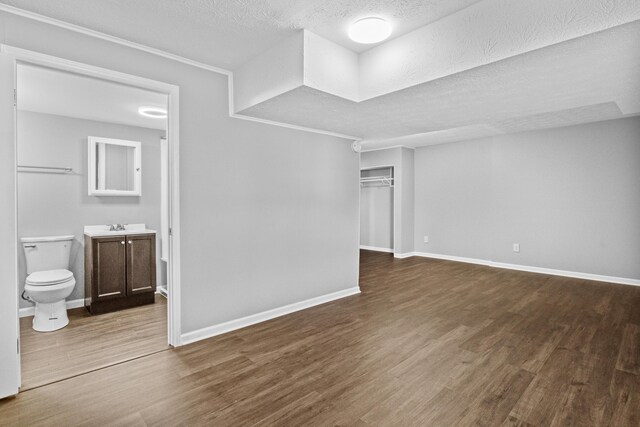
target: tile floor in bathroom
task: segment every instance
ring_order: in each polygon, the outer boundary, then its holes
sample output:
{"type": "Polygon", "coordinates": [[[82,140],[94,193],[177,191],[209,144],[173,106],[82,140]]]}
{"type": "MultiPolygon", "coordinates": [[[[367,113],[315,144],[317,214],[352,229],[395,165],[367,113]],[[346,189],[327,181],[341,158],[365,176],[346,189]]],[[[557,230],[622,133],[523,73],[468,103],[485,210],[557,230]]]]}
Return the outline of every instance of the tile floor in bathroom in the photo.
{"type": "Polygon", "coordinates": [[[68,310],[70,322],[65,328],[52,332],[42,333],[34,331],[31,326],[33,316],[20,318],[22,391],[30,389],[167,349],[167,300],[156,293],[155,304],[138,307],[106,314],[91,316],[84,307],[68,310]]]}

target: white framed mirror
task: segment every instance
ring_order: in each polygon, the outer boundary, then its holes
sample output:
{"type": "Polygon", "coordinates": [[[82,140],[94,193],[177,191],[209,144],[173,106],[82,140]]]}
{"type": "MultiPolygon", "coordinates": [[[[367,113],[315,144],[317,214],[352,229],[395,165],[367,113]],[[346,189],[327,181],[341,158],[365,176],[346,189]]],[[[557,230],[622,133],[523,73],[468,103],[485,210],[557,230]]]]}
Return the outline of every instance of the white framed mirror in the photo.
{"type": "Polygon", "coordinates": [[[141,196],[141,142],[108,138],[88,136],[88,195],[93,196],[141,196]]]}

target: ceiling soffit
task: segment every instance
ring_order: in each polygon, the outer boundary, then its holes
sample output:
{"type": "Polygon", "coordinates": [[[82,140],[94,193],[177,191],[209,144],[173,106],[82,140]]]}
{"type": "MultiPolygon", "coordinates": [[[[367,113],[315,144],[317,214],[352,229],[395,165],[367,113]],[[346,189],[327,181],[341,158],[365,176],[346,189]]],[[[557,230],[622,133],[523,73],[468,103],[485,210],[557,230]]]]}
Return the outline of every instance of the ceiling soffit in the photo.
{"type": "MultiPolygon", "coordinates": [[[[427,129],[442,131],[451,128],[462,128],[468,131],[468,127],[489,124],[464,122],[452,127],[451,120],[428,120],[440,113],[439,109],[448,107],[429,102],[430,84],[456,75],[458,83],[477,93],[476,70],[491,64],[502,63],[495,71],[506,73],[508,88],[515,79],[518,88],[508,96],[517,97],[517,89],[539,81],[530,71],[541,71],[545,79],[556,79],[546,68],[557,72],[558,84],[546,85],[555,90],[561,89],[567,72],[575,72],[570,66],[580,66],[585,55],[564,49],[550,51],[547,60],[560,63],[540,63],[540,54],[534,55],[533,65],[521,60],[510,62],[505,60],[527,55],[626,24],[640,19],[640,2],[633,0],[604,1],[600,0],[521,0],[517,2],[505,0],[484,0],[445,18],[358,54],[309,31],[299,32],[238,68],[234,77],[234,97],[235,113],[377,140],[422,133],[427,129]],[[301,110],[313,115],[302,118],[301,110]],[[317,109],[305,104],[313,100],[317,109]],[[517,68],[507,69],[510,64],[517,68]]],[[[603,82],[597,82],[599,97],[573,95],[581,90],[570,83],[566,94],[584,105],[570,102],[546,106],[546,110],[515,109],[525,115],[532,115],[613,101],[616,84],[606,84],[606,75],[603,82]]],[[[629,38],[638,35],[626,32],[627,41],[616,47],[617,40],[608,37],[609,48],[620,51],[629,45],[629,38]]],[[[453,89],[448,99],[443,101],[478,102],[453,89]]],[[[589,84],[593,79],[602,77],[602,73],[578,70],[585,80],[581,85],[589,84]]],[[[628,56],[631,50],[621,52],[622,68],[628,69],[637,62],[628,56]]],[[[601,49],[581,42],[571,47],[582,49],[601,49]]],[[[508,110],[493,120],[510,119],[508,110]]],[[[622,107],[624,115],[635,113],[627,108],[622,107]]],[[[584,40],[603,41],[588,37],[584,40]]],[[[630,102],[622,99],[621,106],[630,102]]],[[[581,64],[592,69],[592,64],[581,64]]],[[[539,97],[548,94],[542,90],[539,97]]]]}

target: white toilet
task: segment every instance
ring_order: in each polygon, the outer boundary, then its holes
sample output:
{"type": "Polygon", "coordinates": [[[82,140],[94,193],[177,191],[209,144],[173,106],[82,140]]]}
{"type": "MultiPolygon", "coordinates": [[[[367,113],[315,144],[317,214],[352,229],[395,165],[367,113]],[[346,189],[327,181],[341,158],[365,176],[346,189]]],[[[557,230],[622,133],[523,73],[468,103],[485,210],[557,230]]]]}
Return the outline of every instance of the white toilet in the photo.
{"type": "Polygon", "coordinates": [[[33,329],[42,332],[48,332],[63,328],[69,323],[65,299],[73,292],[76,282],[72,272],[68,270],[72,243],[74,236],[70,235],[59,236],[20,238],[25,253],[27,272],[28,276],[25,283],[25,295],[35,303],[35,315],[33,321],[33,329]]]}

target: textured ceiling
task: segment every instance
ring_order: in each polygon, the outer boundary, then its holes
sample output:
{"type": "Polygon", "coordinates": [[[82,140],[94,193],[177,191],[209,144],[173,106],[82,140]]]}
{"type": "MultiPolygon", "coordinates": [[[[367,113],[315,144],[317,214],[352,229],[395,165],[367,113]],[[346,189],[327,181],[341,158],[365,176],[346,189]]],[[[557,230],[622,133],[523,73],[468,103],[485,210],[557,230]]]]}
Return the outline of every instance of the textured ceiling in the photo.
{"type": "Polygon", "coordinates": [[[393,38],[435,21],[480,1],[474,0],[243,0],[0,0],[3,3],[166,51],[212,65],[233,69],[299,30],[306,29],[355,51],[360,52],[376,45],[360,45],[348,39],[346,32],[350,23],[365,16],[375,15],[387,18],[394,27],[393,38]]]}
{"type": "Polygon", "coordinates": [[[18,110],[27,111],[112,123],[165,130],[167,120],[140,116],[137,111],[140,106],[166,107],[168,99],[166,95],[106,81],[41,67],[19,64],[18,69],[17,85],[18,95],[18,110]]]}
{"type": "Polygon", "coordinates": [[[489,137],[501,134],[523,132],[534,130],[562,127],[600,121],[617,119],[624,116],[615,102],[592,105],[512,118],[496,122],[492,126],[486,125],[471,125],[411,135],[398,138],[369,140],[364,142],[364,149],[368,150],[400,145],[415,148],[423,146],[440,144],[489,137]]]}
{"type": "MultiPolygon", "coordinates": [[[[358,103],[303,86],[242,111],[246,115],[372,139],[383,139],[472,126],[500,126],[506,130],[531,129],[522,122],[524,117],[537,117],[536,123],[544,126],[543,114],[616,101],[625,115],[640,113],[640,21],[635,22],[547,47],[358,103]]],[[[612,118],[610,110],[598,109],[590,117],[592,121],[612,118]]],[[[570,118],[581,119],[573,115],[557,121],[564,125],[576,124],[570,118]]]]}
{"type": "Polygon", "coordinates": [[[213,65],[234,69],[236,93],[242,76],[251,76],[245,87],[259,86],[268,97],[249,96],[255,103],[235,103],[242,115],[364,138],[363,148],[404,143],[415,146],[616,118],[640,114],[640,0],[338,0],[329,2],[316,0],[0,0],[8,4],[213,65]],[[393,38],[374,47],[355,45],[346,38],[347,24],[365,15],[385,15],[395,26],[393,38]],[[288,52],[277,48],[303,30],[328,40],[355,52],[336,56],[320,54],[310,59],[306,44],[299,59],[270,57],[271,52],[288,52]],[[353,79],[358,87],[355,96],[344,95],[345,74],[335,61],[353,56],[353,79]],[[253,64],[263,65],[265,56],[276,66],[271,69],[273,81],[265,78],[265,69],[256,66],[257,73],[242,73],[253,64]],[[294,76],[278,91],[284,64],[293,64],[287,75],[294,76]],[[306,72],[317,65],[314,75],[306,72]]]}

